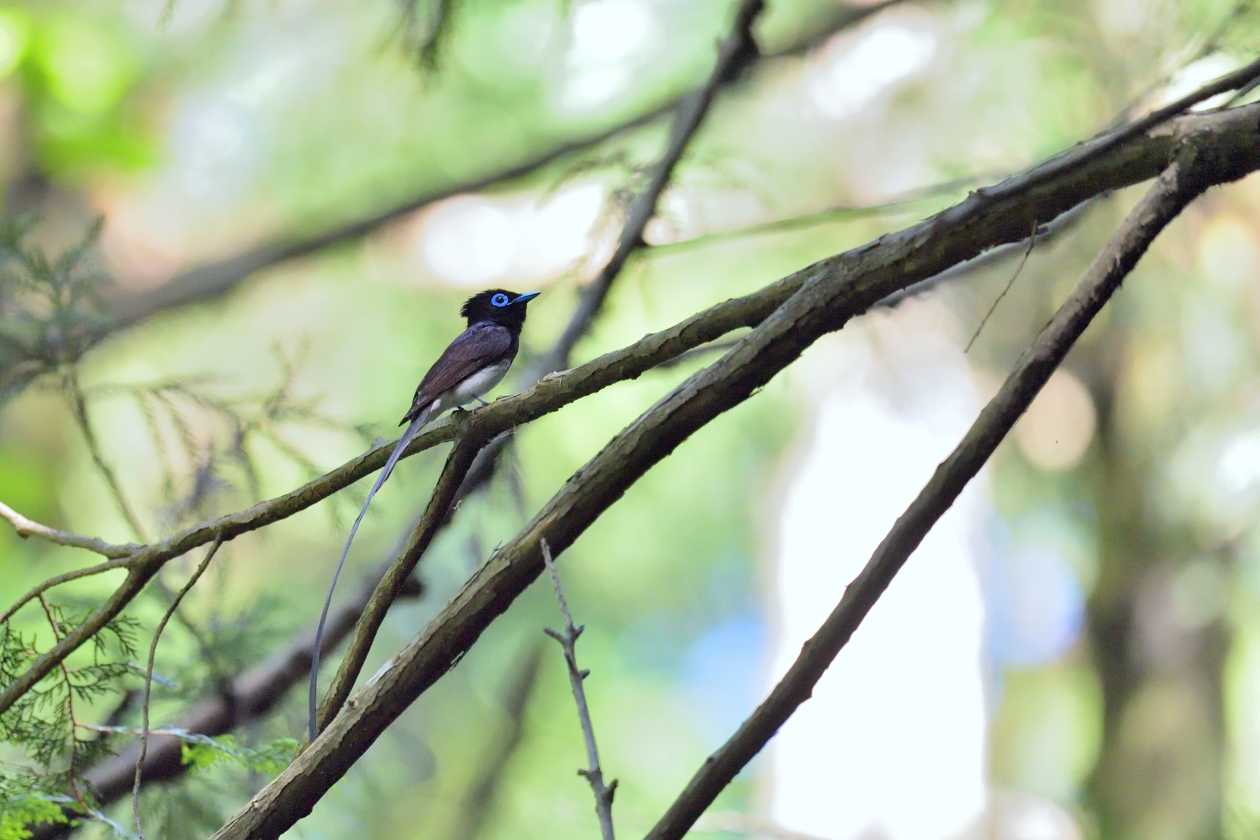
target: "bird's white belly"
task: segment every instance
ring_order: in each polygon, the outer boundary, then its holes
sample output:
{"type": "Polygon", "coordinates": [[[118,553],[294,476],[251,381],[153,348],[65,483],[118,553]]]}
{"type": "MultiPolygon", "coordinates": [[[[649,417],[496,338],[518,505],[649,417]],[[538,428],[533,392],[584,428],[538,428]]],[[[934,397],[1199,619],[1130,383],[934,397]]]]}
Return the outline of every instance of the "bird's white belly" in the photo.
{"type": "Polygon", "coordinates": [[[442,409],[462,406],[472,401],[492,389],[502,381],[511,365],[510,360],[483,369],[474,374],[444,394],[440,401],[442,409]]]}

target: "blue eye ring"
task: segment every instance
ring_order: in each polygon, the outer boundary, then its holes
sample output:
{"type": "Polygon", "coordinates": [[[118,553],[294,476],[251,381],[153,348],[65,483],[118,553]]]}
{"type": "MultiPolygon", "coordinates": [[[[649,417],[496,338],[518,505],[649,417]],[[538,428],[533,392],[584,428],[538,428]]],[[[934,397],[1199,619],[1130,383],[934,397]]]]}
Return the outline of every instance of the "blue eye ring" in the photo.
{"type": "Polygon", "coordinates": [[[493,296],[490,301],[493,306],[502,308],[507,306],[510,302],[509,298],[506,294],[498,293],[493,296]]]}

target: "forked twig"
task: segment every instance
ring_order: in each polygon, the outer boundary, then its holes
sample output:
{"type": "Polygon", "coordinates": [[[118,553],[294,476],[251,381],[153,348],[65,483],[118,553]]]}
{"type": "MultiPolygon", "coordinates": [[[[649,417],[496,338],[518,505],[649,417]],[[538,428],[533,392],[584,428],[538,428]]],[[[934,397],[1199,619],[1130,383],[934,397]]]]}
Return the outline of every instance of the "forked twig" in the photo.
{"type": "Polygon", "coordinates": [[[614,780],[609,785],[605,785],[599,759],[593,726],[584,690],[584,681],[590,671],[578,669],[574,645],[584,629],[584,625],[575,625],[572,618],[547,541],[543,538],[540,543],[544,564],[550,576],[565,622],[563,633],[547,626],[543,631],[560,643],[563,649],[572,690],[575,700],[587,750],[589,769],[577,771],[589,782],[593,792],[603,840],[614,840],[614,834],[611,809],[618,781],[614,780]]]}

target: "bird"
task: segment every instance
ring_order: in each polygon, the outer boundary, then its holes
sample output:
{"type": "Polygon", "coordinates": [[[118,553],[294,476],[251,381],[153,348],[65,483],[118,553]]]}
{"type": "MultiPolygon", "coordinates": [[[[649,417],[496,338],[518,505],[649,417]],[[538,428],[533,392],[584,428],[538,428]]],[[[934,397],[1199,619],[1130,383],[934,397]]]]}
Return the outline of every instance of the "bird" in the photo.
{"type": "Polygon", "coordinates": [[[335,588],[352,542],[374,496],[388,478],[406,448],[423,426],[449,409],[459,409],[475,400],[484,406],[481,396],[499,384],[506,375],[518,353],[520,336],[526,316],[526,304],[539,295],[537,291],[518,294],[502,289],[491,289],[472,296],[461,306],[460,315],[467,320],[467,328],[449,344],[418,385],[410,407],[399,424],[408,424],[372,487],[350,531],[332,579],[317,628],[312,657],[309,691],[309,737],[313,742],[317,735],[317,676],[323,632],[335,588]]]}

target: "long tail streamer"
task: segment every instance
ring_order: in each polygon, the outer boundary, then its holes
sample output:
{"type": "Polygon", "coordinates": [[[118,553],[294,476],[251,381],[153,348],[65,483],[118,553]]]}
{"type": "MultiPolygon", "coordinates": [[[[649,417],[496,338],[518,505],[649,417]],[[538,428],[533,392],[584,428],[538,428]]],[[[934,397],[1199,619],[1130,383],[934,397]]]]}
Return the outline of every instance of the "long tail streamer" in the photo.
{"type": "Polygon", "coordinates": [[[418,414],[403,433],[368,495],[351,529],[333,576],[317,627],[313,649],[309,683],[309,733],[311,742],[317,737],[318,693],[318,673],[323,635],[334,592],[353,540],[374,496],[388,478],[405,449],[428,419],[431,409],[426,409],[418,414]]]}

